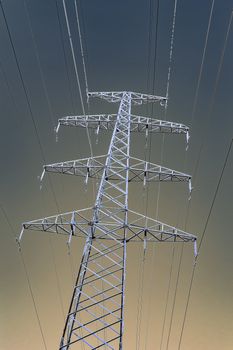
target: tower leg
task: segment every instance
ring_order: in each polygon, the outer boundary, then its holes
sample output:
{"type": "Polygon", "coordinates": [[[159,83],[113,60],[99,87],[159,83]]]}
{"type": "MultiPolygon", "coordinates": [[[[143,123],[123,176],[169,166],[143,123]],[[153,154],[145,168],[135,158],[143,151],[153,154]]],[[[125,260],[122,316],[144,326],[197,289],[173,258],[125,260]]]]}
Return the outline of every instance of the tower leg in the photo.
{"type": "Polygon", "coordinates": [[[125,284],[126,242],[105,240],[87,239],[84,250],[79,272],[75,286],[60,346],[59,350],[68,350],[70,346],[76,343],[81,345],[81,342],[85,343],[88,348],[93,349],[97,349],[102,348],[115,350],[122,349],[123,323],[124,295],[125,284]]]}

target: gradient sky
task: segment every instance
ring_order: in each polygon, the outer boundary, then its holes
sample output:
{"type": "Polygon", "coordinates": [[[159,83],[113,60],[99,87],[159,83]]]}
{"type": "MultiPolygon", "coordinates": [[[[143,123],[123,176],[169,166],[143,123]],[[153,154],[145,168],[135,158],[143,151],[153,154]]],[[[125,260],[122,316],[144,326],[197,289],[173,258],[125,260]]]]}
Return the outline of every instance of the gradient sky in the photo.
{"type": "MultiPolygon", "coordinates": [[[[24,270],[13,235],[19,234],[21,222],[55,214],[57,210],[47,176],[41,191],[38,177],[41,173],[43,161],[3,18],[0,12],[0,94],[1,108],[0,153],[2,167],[0,187],[1,220],[0,271],[0,350],[44,349],[24,270]]],[[[65,128],[60,130],[58,143],[55,138],[54,127],[58,118],[67,115],[82,114],[81,106],[67,36],[61,0],[57,1],[61,23],[64,47],[66,54],[64,58],[55,0],[26,0],[30,21],[27,17],[23,0],[7,0],[3,4],[40,139],[47,163],[87,157],[90,153],[85,129],[65,128]]],[[[185,151],[185,139],[181,136],[165,136],[162,165],[193,174],[200,147],[204,141],[203,150],[195,178],[186,230],[201,237],[207,218],[227,151],[232,138],[233,44],[231,28],[211,114],[209,110],[219,63],[233,4],[231,0],[216,0],[197,103],[197,108],[191,128],[190,150],[185,151]]],[[[233,264],[232,199],[233,153],[232,149],[219,189],[205,235],[195,274],[182,342],[181,350],[231,350],[233,346],[233,264]]],[[[149,0],[102,1],[82,0],[82,29],[85,39],[89,91],[126,90],[152,93],[153,61],[148,65],[148,51],[149,0]],[[148,87],[147,81],[148,69],[150,78],[148,87]]],[[[63,325],[61,299],[66,314],[72,289],[73,273],[77,272],[84,241],[73,239],[71,256],[67,255],[66,237],[53,237],[47,233],[26,231],[22,245],[22,250],[48,350],[58,348],[63,325]]],[[[212,1],[202,0],[191,1],[178,0],[167,119],[190,125],[194,98],[212,1]]],[[[172,254],[172,245],[156,245],[148,248],[145,266],[142,313],[140,331],[140,350],[160,349],[161,336],[172,254]]],[[[142,246],[133,243],[128,249],[124,350],[134,350],[137,336],[137,311],[142,253],[142,246]]],[[[169,52],[174,1],[164,0],[160,1],[155,89],[157,95],[165,96],[169,61],[169,52]]],[[[82,178],[61,177],[55,175],[50,177],[61,212],[88,207],[93,203],[92,184],[85,190],[82,178]]],[[[187,216],[188,192],[185,184],[162,184],[158,212],[160,220],[183,228],[187,216]]],[[[177,350],[179,342],[193,263],[193,247],[186,244],[182,262],[168,350],[177,350]]],[[[176,245],[171,286],[162,349],[166,349],[181,247],[176,245]]],[[[67,4],[83,91],[84,84],[73,2],[69,0],[67,4]]],[[[145,214],[145,198],[142,186],[132,184],[130,204],[132,209],[145,214]]],[[[90,133],[95,155],[106,154],[110,134],[101,132],[97,144],[95,134],[90,133]]],[[[139,158],[144,158],[145,135],[133,135],[131,154],[139,158]]],[[[162,139],[161,135],[153,135],[151,142],[151,162],[160,163],[162,139]]],[[[148,216],[155,217],[158,188],[158,184],[152,184],[149,189],[148,216]]],[[[117,111],[117,105],[102,103],[91,103],[91,114],[117,111]]],[[[164,111],[157,107],[153,108],[139,108],[134,112],[163,119],[164,111]]],[[[152,54],[154,49],[155,17],[154,13],[151,47],[152,54]]],[[[152,1],[152,8],[156,9],[156,1],[152,1]]]]}

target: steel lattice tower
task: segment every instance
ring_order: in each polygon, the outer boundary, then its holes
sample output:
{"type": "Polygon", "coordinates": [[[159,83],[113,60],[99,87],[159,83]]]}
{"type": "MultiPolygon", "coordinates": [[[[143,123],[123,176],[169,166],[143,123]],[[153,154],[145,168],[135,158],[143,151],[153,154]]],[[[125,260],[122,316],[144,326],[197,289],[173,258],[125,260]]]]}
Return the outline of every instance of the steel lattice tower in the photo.
{"type": "Polygon", "coordinates": [[[85,176],[86,181],[90,178],[99,178],[100,182],[94,206],[90,208],[74,211],[24,223],[19,239],[21,240],[24,229],[37,230],[68,235],[68,243],[70,244],[72,236],[80,236],[86,239],[79,271],[75,285],[59,348],[60,350],[81,349],[81,343],[85,343],[87,348],[94,349],[102,348],[116,350],[123,350],[124,310],[124,303],[126,268],[126,246],[130,241],[153,242],[177,241],[188,242],[194,242],[196,252],[196,237],[193,235],[128,209],[128,186],[131,181],[142,181],[144,185],[149,181],[180,181],[187,182],[191,191],[191,176],[142,160],[130,156],[130,132],[144,132],[186,134],[188,140],[188,127],[182,124],[133,115],[131,113],[131,106],[150,102],[165,103],[167,98],[125,91],[121,92],[89,92],[88,97],[98,97],[110,102],[116,102],[120,103],[117,115],[101,115],[71,116],[59,119],[58,130],[60,125],[86,127],[113,131],[107,155],[53,164],[44,166],[43,176],[45,171],[73,175],[85,176]]]}

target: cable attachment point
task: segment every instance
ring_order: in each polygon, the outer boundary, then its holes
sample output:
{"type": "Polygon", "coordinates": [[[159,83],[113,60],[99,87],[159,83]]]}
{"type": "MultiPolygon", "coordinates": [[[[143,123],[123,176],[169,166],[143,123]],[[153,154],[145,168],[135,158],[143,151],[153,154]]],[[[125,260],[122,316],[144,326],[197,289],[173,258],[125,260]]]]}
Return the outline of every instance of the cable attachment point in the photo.
{"type": "Polygon", "coordinates": [[[160,104],[162,107],[166,106],[167,108],[167,102],[168,98],[164,99],[162,99],[160,100],[160,104]]]}

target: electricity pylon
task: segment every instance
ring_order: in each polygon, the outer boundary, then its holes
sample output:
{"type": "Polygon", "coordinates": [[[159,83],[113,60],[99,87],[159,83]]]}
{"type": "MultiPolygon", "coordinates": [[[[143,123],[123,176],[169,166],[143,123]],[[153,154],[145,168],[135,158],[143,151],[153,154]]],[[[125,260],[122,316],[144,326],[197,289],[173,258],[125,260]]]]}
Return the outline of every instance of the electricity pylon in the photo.
{"type": "Polygon", "coordinates": [[[59,119],[58,129],[60,125],[87,127],[91,128],[113,130],[108,152],[106,156],[93,157],[53,164],[45,165],[42,177],[45,171],[84,176],[86,183],[89,178],[99,178],[100,182],[94,206],[90,208],[74,211],[24,223],[19,239],[21,239],[24,229],[37,230],[68,235],[69,245],[73,236],[80,236],[86,239],[79,271],[75,285],[59,348],[60,350],[81,349],[82,344],[91,349],[97,349],[102,348],[116,350],[123,350],[124,307],[126,268],[126,245],[131,241],[148,242],[193,242],[196,247],[196,237],[193,235],[128,209],[128,186],[131,181],[142,181],[144,185],[151,181],[180,181],[187,182],[191,191],[191,176],[186,174],[163,167],[135,158],[130,157],[130,135],[132,131],[145,132],[186,134],[188,140],[188,127],[182,124],[137,116],[131,114],[131,106],[151,102],[165,103],[167,98],[156,96],[124,91],[125,92],[94,92],[88,93],[88,97],[98,97],[110,102],[120,102],[117,115],[100,115],[72,116],[59,119]]]}

